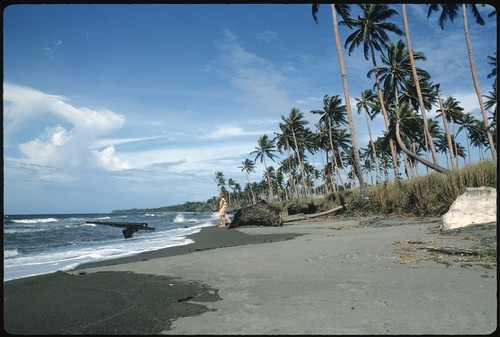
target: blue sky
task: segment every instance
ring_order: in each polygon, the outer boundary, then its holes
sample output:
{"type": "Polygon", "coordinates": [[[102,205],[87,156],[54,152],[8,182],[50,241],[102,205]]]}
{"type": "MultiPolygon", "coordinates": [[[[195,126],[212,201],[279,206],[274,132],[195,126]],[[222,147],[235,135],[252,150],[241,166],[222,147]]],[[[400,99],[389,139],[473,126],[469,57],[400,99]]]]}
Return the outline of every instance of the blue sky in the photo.
{"type": "MultiPolygon", "coordinates": [[[[3,72],[4,213],[74,213],[107,212],[117,209],[155,207],[205,200],[216,195],[215,172],[221,171],[244,186],[248,179],[238,166],[247,158],[254,160],[253,151],[261,134],[273,137],[283,116],[287,116],[292,108],[299,108],[313,129],[319,117],[309,111],[322,108],[323,95],[339,95],[344,101],[329,6],[321,5],[318,25],[312,20],[310,4],[269,4],[225,5],[221,4],[147,5],[125,5],[13,5],[4,9],[3,18],[4,65],[3,72]]],[[[464,109],[481,118],[471,77],[461,16],[441,30],[436,15],[427,20],[427,5],[407,5],[413,50],[425,53],[428,61],[416,64],[429,72],[434,83],[440,83],[443,97],[454,96],[464,109]]],[[[485,77],[492,71],[486,57],[497,50],[496,19],[487,17],[494,7],[479,8],[487,24],[478,27],[469,12],[468,18],[477,74],[483,95],[492,90],[492,80],[485,77]]],[[[349,55],[344,51],[352,107],[362,90],[372,88],[374,80],[366,77],[372,63],[364,59],[361,48],[349,55]]],[[[369,139],[364,115],[355,114],[355,128],[360,147],[366,147],[369,139]]],[[[371,128],[375,137],[382,135],[385,126],[379,117],[371,128]]],[[[257,161],[257,170],[249,179],[260,182],[264,167],[257,161]]],[[[391,21],[403,29],[402,17],[398,14],[391,21]]],[[[341,27],[341,38],[344,42],[349,31],[341,27]]],[[[394,3],[393,8],[400,12],[401,6],[394,3]]],[[[435,107],[428,117],[435,117],[435,107]]]]}

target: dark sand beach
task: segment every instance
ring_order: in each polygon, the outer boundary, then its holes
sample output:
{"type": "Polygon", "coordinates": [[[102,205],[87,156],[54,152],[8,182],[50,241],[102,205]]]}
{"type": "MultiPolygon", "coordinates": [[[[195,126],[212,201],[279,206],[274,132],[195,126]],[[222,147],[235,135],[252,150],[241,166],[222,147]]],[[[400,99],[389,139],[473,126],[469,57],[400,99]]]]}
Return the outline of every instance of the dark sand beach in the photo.
{"type": "Polygon", "coordinates": [[[190,237],[196,242],[185,246],[175,247],[124,258],[83,265],[73,270],[4,282],[4,331],[16,335],[35,334],[40,335],[63,334],[111,335],[171,334],[176,335],[209,334],[325,334],[329,335],[416,334],[491,334],[497,330],[497,260],[487,258],[492,246],[496,250],[496,223],[474,226],[445,233],[440,232],[441,219],[394,218],[372,217],[364,218],[317,219],[286,224],[282,227],[253,227],[234,229],[206,228],[190,237]]]}

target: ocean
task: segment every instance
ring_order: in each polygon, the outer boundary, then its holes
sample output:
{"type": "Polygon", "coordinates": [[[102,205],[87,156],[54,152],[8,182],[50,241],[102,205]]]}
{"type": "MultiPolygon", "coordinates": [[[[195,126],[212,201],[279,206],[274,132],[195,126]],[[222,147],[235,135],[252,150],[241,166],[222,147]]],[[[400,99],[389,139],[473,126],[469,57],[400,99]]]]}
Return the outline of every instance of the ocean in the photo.
{"type": "Polygon", "coordinates": [[[175,246],[185,245],[194,242],[186,236],[199,232],[204,227],[218,225],[218,213],[208,212],[193,213],[187,212],[135,213],[130,213],[70,214],[23,215],[4,215],[4,282],[15,279],[72,269],[81,264],[134,255],[144,252],[175,246]],[[91,223],[92,221],[146,223],[148,228],[153,226],[154,230],[139,230],[133,233],[132,238],[125,238],[122,232],[123,228],[109,225],[91,223]]]}

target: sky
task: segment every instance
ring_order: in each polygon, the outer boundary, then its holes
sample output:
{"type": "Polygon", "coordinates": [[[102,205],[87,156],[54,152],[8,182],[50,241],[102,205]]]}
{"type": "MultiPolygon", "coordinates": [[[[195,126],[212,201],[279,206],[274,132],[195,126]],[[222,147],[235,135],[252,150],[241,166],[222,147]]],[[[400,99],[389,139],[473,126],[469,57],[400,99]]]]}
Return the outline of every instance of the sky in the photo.
{"type": "MultiPolygon", "coordinates": [[[[271,138],[279,131],[279,124],[292,108],[300,109],[312,130],[320,118],[309,111],[323,108],[323,95],[339,95],[345,105],[329,5],[320,5],[317,25],[311,16],[311,4],[115,4],[48,5],[10,5],[3,10],[3,86],[4,214],[90,213],[135,208],[150,208],[180,204],[189,201],[205,201],[219,193],[214,178],[217,171],[245,186],[248,176],[239,168],[245,159],[255,160],[254,151],[260,136],[266,134],[271,138]]],[[[437,22],[437,13],[427,19],[427,6],[422,4],[406,4],[413,51],[423,52],[428,60],[416,64],[430,73],[432,83],[440,83],[442,98],[453,96],[466,111],[481,119],[470,71],[461,12],[454,23],[448,22],[442,31],[437,22]]],[[[468,18],[476,71],[482,94],[486,96],[492,89],[492,79],[486,79],[492,68],[487,58],[497,50],[497,21],[487,16],[494,7],[479,8],[486,22],[484,26],[477,25],[469,11],[468,18]]],[[[366,77],[373,64],[364,58],[362,47],[350,54],[343,50],[355,127],[359,146],[365,149],[369,140],[365,117],[357,112],[355,99],[362,91],[373,87],[374,79],[366,77]]],[[[385,127],[381,116],[371,126],[374,137],[382,136],[385,127]]],[[[256,172],[250,175],[250,181],[261,181],[264,170],[263,165],[256,160],[256,172]]],[[[403,29],[402,17],[398,14],[389,20],[403,29]]],[[[344,42],[350,30],[340,26],[340,37],[344,42]]],[[[435,108],[427,113],[429,118],[436,117],[435,108]]],[[[390,35],[393,42],[406,37],[390,35]]],[[[309,159],[317,164],[322,160],[317,156],[309,159]]],[[[401,4],[391,4],[400,14],[401,4]]],[[[357,15],[357,7],[353,5],[352,14],[357,15]]],[[[441,165],[446,166],[446,159],[441,158],[441,165]]]]}

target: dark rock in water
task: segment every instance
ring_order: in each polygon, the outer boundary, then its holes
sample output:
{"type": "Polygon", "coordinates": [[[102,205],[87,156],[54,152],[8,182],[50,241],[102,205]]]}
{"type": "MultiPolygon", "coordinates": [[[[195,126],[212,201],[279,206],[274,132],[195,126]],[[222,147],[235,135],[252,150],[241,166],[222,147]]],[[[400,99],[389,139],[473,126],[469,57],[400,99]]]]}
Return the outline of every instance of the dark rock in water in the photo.
{"type": "Polygon", "coordinates": [[[273,206],[263,200],[259,202],[259,203],[239,209],[235,214],[228,228],[235,228],[241,226],[283,226],[283,221],[280,215],[280,210],[273,206]]]}

